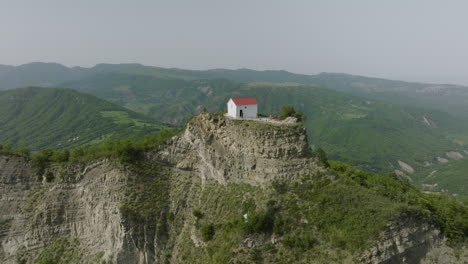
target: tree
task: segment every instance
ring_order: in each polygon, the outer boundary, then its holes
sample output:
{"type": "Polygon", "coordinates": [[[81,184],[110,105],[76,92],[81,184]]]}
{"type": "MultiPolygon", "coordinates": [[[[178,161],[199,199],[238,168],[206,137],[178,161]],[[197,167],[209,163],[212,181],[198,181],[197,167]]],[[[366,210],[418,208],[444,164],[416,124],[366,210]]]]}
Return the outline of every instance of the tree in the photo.
{"type": "Polygon", "coordinates": [[[326,152],[321,148],[318,148],[315,152],[315,153],[319,160],[321,164],[325,166],[327,168],[331,167],[330,166],[326,152]]]}
{"type": "Polygon", "coordinates": [[[296,112],[295,108],[291,105],[283,105],[279,108],[281,109],[280,114],[281,117],[284,118],[292,116],[294,116],[296,112]]]}
{"type": "Polygon", "coordinates": [[[282,105],[280,108],[280,118],[283,119],[284,119],[288,117],[293,117],[297,118],[298,121],[302,121],[306,120],[306,116],[302,113],[295,110],[294,106],[289,104],[287,105],[282,105]]]}
{"type": "Polygon", "coordinates": [[[50,159],[54,152],[50,149],[44,149],[32,156],[32,163],[35,168],[36,173],[40,176],[45,172],[45,168],[48,166],[51,161],[50,159]]]}

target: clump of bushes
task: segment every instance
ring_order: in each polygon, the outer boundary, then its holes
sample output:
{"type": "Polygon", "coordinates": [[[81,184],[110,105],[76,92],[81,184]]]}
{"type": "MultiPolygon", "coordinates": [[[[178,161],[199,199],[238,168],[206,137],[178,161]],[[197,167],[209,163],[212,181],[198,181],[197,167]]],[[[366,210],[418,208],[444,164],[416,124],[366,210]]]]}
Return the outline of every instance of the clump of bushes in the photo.
{"type": "Polygon", "coordinates": [[[214,237],[215,233],[215,226],[211,223],[207,224],[205,224],[201,225],[200,230],[200,231],[203,241],[208,241],[212,239],[214,237]]]}
{"type": "Polygon", "coordinates": [[[142,141],[133,141],[129,139],[113,140],[98,146],[88,147],[87,148],[79,147],[71,149],[59,150],[44,149],[32,155],[32,162],[38,175],[43,175],[48,166],[53,163],[76,162],[86,162],[94,159],[103,158],[114,158],[123,163],[132,163],[137,162],[142,159],[144,152],[161,144],[175,135],[176,131],[164,129],[155,134],[145,136],[142,141]]]}
{"type": "Polygon", "coordinates": [[[288,190],[288,184],[286,182],[278,180],[274,180],[273,182],[272,180],[272,186],[275,191],[279,194],[285,194],[288,190]]]}
{"type": "Polygon", "coordinates": [[[286,246],[290,248],[298,248],[303,250],[307,250],[314,247],[318,242],[310,232],[305,232],[307,233],[299,234],[291,234],[285,235],[282,241],[282,243],[286,246]]]}
{"type": "Polygon", "coordinates": [[[197,209],[193,209],[192,213],[194,217],[195,215],[196,219],[200,219],[203,218],[204,215],[201,210],[197,209]]]}
{"type": "Polygon", "coordinates": [[[284,119],[288,117],[296,117],[299,122],[304,121],[306,120],[306,116],[302,113],[298,111],[296,111],[293,105],[282,105],[280,108],[280,119],[284,119]]]}
{"type": "Polygon", "coordinates": [[[47,182],[52,182],[55,178],[54,174],[52,174],[54,173],[50,171],[46,174],[45,178],[47,182]]]}
{"type": "Polygon", "coordinates": [[[9,145],[1,145],[0,143],[0,154],[14,155],[17,156],[25,157],[29,157],[30,154],[28,149],[22,148],[15,148],[9,145]]]}
{"type": "Polygon", "coordinates": [[[317,148],[313,153],[319,160],[320,164],[325,167],[328,168],[330,167],[329,160],[328,162],[328,157],[326,153],[322,148],[317,148]]]}
{"type": "Polygon", "coordinates": [[[274,201],[269,201],[267,205],[267,210],[258,212],[255,212],[248,215],[246,220],[242,219],[240,222],[240,226],[243,232],[247,234],[260,233],[268,233],[273,231],[277,209],[274,201]]]}

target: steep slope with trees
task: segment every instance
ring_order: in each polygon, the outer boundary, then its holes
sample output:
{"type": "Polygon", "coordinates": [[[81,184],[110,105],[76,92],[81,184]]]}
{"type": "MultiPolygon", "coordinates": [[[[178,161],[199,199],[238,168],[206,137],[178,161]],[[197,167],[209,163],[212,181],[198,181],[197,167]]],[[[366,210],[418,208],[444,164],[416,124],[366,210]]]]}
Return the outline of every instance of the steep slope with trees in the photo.
{"type": "Polygon", "coordinates": [[[77,92],[69,89],[49,88],[38,88],[30,87],[0,92],[0,142],[18,147],[28,148],[34,150],[45,147],[58,149],[71,146],[95,144],[107,139],[132,136],[137,137],[157,131],[163,126],[149,118],[90,95],[77,92]]]}

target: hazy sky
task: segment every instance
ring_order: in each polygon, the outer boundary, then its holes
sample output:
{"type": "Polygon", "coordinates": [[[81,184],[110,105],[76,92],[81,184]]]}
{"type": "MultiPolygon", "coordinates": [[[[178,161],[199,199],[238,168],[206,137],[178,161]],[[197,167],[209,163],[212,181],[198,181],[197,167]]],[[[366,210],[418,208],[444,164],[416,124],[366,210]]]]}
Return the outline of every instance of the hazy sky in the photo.
{"type": "Polygon", "coordinates": [[[153,0],[0,0],[0,64],[17,65],[35,61],[57,62],[70,66],[92,66],[97,63],[122,63],[133,62],[157,66],[196,69],[224,68],[283,69],[299,73],[338,72],[410,80],[468,84],[468,0],[456,0],[284,0],[169,0],[165,1],[153,0]]]}

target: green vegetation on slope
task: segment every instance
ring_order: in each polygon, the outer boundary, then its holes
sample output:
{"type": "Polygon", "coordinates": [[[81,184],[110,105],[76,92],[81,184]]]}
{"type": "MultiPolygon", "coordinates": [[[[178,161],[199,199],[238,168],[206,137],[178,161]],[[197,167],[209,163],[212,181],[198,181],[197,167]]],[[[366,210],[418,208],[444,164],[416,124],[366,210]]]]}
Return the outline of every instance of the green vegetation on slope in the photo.
{"type": "Polygon", "coordinates": [[[127,230],[131,230],[132,239],[138,248],[143,248],[148,235],[164,236],[166,231],[167,212],[170,204],[169,197],[170,190],[169,171],[167,168],[143,159],[126,163],[126,164],[132,175],[129,179],[126,190],[126,198],[119,208],[124,220],[123,224],[125,225],[127,230]]]}
{"type": "Polygon", "coordinates": [[[468,241],[468,208],[452,198],[444,195],[423,194],[408,183],[393,174],[379,175],[364,172],[342,163],[332,162],[332,170],[327,173],[319,173],[302,178],[299,182],[283,181],[274,181],[271,188],[264,189],[244,184],[231,184],[224,186],[212,182],[205,185],[198,201],[194,225],[207,246],[202,250],[192,246],[191,238],[187,237],[179,252],[181,260],[191,260],[195,263],[228,263],[234,260],[242,263],[339,263],[351,256],[357,256],[370,246],[390,222],[405,219],[418,223],[427,221],[438,226],[448,238],[451,246],[459,247],[468,241]],[[254,246],[244,246],[251,241],[254,246]],[[273,237],[276,242],[270,244],[273,237]]]}
{"type": "Polygon", "coordinates": [[[34,150],[46,147],[59,149],[71,146],[97,144],[111,138],[138,137],[157,131],[162,127],[151,119],[114,104],[102,100],[89,95],[80,93],[69,89],[49,88],[21,88],[0,93],[0,142],[34,150]]]}
{"type": "Polygon", "coordinates": [[[423,168],[415,173],[412,177],[416,183],[422,185],[422,189],[425,191],[434,192],[445,192],[456,195],[461,200],[468,204],[468,160],[466,158],[459,160],[451,160],[447,163],[437,163],[431,166],[423,168]]]}
{"type": "Polygon", "coordinates": [[[0,155],[11,155],[23,157],[29,157],[29,151],[26,149],[21,149],[15,148],[9,145],[1,145],[0,143],[0,155]]]}
{"type": "MultiPolygon", "coordinates": [[[[50,165],[59,163],[64,164],[85,163],[93,160],[105,158],[116,159],[122,163],[129,164],[136,163],[143,158],[144,152],[159,145],[175,135],[175,131],[164,129],[154,134],[146,135],[143,140],[134,141],[129,138],[116,140],[111,140],[97,146],[85,147],[76,147],[69,149],[59,150],[43,149],[40,151],[31,155],[32,162],[36,172],[41,178],[50,165]]],[[[46,175],[47,180],[48,175],[46,175]]]]}
{"type": "Polygon", "coordinates": [[[464,133],[465,129],[464,124],[457,119],[444,113],[431,110],[406,107],[381,103],[376,101],[371,101],[316,87],[305,86],[301,87],[251,87],[241,87],[234,95],[250,95],[261,99],[259,111],[265,114],[278,113],[279,106],[285,104],[292,104],[297,109],[306,115],[308,119],[303,123],[307,129],[310,143],[316,147],[321,147],[327,151],[332,159],[339,160],[361,166],[371,170],[380,171],[387,171],[393,169],[397,160],[402,160],[416,167],[420,166],[422,161],[430,160],[444,152],[462,148],[451,140],[451,135],[457,131],[464,133]],[[438,123],[440,127],[430,126],[423,122],[424,117],[438,123]]]}
{"type": "Polygon", "coordinates": [[[449,240],[452,245],[468,242],[468,206],[463,205],[461,202],[447,195],[441,194],[426,194],[422,193],[409,183],[399,178],[392,173],[381,175],[374,174],[355,169],[348,165],[338,162],[332,162],[332,169],[339,175],[345,177],[377,194],[383,195],[395,202],[405,203],[410,210],[418,209],[420,213],[433,219],[442,230],[449,240]]]}
{"type": "Polygon", "coordinates": [[[259,102],[259,113],[267,115],[279,113],[280,106],[288,104],[292,105],[308,117],[304,124],[308,129],[311,144],[323,148],[329,153],[331,158],[355,164],[375,171],[386,171],[395,169],[397,160],[402,160],[411,165],[417,167],[425,160],[430,160],[444,152],[462,148],[452,140],[468,134],[468,128],[463,122],[445,113],[432,110],[380,103],[313,86],[290,84],[281,85],[265,83],[241,84],[225,80],[203,80],[165,79],[147,75],[133,75],[118,73],[109,73],[75,82],[69,82],[66,86],[84,91],[149,115],[160,121],[181,125],[186,118],[206,108],[210,111],[222,111],[229,97],[255,96],[259,102]],[[425,118],[430,124],[425,123],[425,118]]]}
{"type": "Polygon", "coordinates": [[[168,123],[180,125],[185,121],[187,117],[201,111],[204,107],[209,111],[217,111],[223,109],[231,91],[238,88],[238,84],[224,80],[201,80],[189,81],[181,79],[176,79],[156,78],[152,76],[138,75],[133,75],[118,73],[109,73],[95,76],[75,82],[69,82],[64,84],[65,87],[76,89],[83,92],[89,93],[98,97],[126,107],[132,110],[146,114],[164,123],[168,123]]]}

